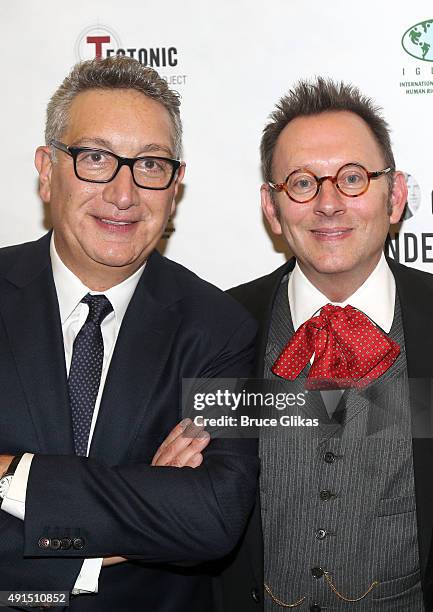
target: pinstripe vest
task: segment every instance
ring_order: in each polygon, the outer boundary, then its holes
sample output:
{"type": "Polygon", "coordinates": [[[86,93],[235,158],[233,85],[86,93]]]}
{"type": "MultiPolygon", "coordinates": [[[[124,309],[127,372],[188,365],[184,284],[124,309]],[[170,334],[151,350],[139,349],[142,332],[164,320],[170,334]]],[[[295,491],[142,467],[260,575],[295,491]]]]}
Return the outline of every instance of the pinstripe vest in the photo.
{"type": "MultiPolygon", "coordinates": [[[[291,414],[320,419],[319,427],[293,427],[261,428],[260,451],[262,466],[260,482],[265,550],[265,580],[276,597],[289,604],[305,599],[295,610],[306,611],[314,603],[327,612],[336,611],[420,612],[424,610],[420,583],[415,504],[408,383],[401,314],[397,297],[392,329],[388,335],[401,346],[401,354],[390,369],[378,380],[362,391],[350,389],[345,392],[332,418],[328,416],[320,392],[309,392],[305,406],[293,408],[291,414]],[[326,578],[317,568],[327,571],[334,587],[346,598],[355,599],[364,594],[374,580],[380,583],[364,599],[351,603],[342,600],[333,591],[326,578]]],[[[264,368],[264,379],[276,379],[270,369],[294,330],[288,303],[286,276],[277,292],[268,339],[264,368]]],[[[297,393],[302,390],[308,366],[296,381],[290,384],[290,391],[297,393]]],[[[265,608],[266,612],[283,610],[266,594],[265,608]]]]}

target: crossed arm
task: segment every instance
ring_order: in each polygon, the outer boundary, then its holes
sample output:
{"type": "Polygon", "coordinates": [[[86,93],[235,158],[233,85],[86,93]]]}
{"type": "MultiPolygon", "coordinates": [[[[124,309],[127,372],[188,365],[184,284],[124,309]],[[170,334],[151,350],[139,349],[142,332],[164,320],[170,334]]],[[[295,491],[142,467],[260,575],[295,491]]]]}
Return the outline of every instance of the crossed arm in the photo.
{"type": "MultiPolygon", "coordinates": [[[[202,451],[206,448],[210,441],[210,436],[203,428],[193,425],[189,419],[185,419],[176,425],[157,450],[150,465],[155,466],[188,467],[195,468],[200,466],[203,461],[203,456],[202,451]]],[[[125,557],[117,556],[106,557],[103,562],[103,567],[105,567],[128,561],[125,557]]]]}
{"type": "MultiPolygon", "coordinates": [[[[3,565],[0,587],[15,588],[17,581],[30,589],[44,583],[44,588],[71,590],[84,557],[110,557],[104,564],[120,562],[119,556],[151,563],[196,563],[225,556],[235,545],[242,532],[254,498],[258,464],[254,448],[234,445],[230,440],[214,440],[203,456],[200,452],[208,442],[208,438],[194,439],[183,435],[179,424],[156,453],[151,466],[141,463],[109,468],[93,460],[71,456],[52,456],[36,455],[33,460],[26,498],[26,519],[22,528],[12,516],[6,528],[18,547],[23,536],[23,557],[11,556],[11,565],[3,565]],[[51,537],[62,537],[62,531],[68,531],[72,537],[78,532],[86,541],[85,549],[64,551],[38,548],[38,540],[46,533],[51,537]],[[197,465],[197,469],[187,469],[192,465],[197,465]],[[42,569],[50,567],[48,574],[42,569]]],[[[9,465],[9,457],[2,457],[5,466],[9,465]]]]}
{"type": "MultiPolygon", "coordinates": [[[[254,501],[258,467],[256,448],[249,439],[239,441],[216,439],[210,445],[207,436],[197,439],[182,435],[185,422],[175,428],[157,451],[150,466],[146,461],[110,466],[92,459],[68,455],[34,455],[26,495],[26,514],[24,523],[0,512],[1,529],[7,532],[8,547],[1,559],[0,588],[36,588],[40,585],[63,590],[71,590],[83,559],[93,557],[112,557],[105,564],[113,564],[120,557],[143,560],[148,563],[194,563],[224,556],[234,547],[242,532],[254,501]],[[86,542],[82,549],[54,550],[37,546],[44,533],[50,538],[61,538],[66,531],[71,538],[79,534],[86,542]]],[[[206,344],[206,361],[200,365],[199,376],[228,378],[248,375],[252,349],[250,328],[238,326],[233,338],[219,349],[219,355],[210,355],[206,344]]],[[[0,469],[4,472],[13,457],[0,455],[0,469]]],[[[192,371],[186,364],[184,370],[192,371]]]]}
{"type": "MultiPolygon", "coordinates": [[[[200,427],[194,426],[189,419],[185,419],[176,425],[157,450],[153,458],[151,465],[157,467],[167,466],[174,467],[188,467],[195,468],[200,466],[203,461],[203,456],[202,452],[210,442],[210,435],[200,427]]],[[[0,477],[5,473],[14,457],[13,455],[0,455],[0,477]]],[[[102,565],[105,567],[128,561],[127,558],[119,556],[108,556],[104,558],[102,565]]]]}

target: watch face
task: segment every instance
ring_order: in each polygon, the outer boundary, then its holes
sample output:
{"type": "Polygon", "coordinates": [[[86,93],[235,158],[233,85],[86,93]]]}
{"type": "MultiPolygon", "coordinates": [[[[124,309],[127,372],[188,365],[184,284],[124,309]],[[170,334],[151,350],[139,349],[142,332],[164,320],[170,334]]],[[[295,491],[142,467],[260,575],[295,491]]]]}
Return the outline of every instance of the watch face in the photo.
{"type": "Polygon", "coordinates": [[[0,480],[0,499],[3,500],[6,495],[11,483],[13,476],[14,475],[9,475],[2,477],[0,480]]]}

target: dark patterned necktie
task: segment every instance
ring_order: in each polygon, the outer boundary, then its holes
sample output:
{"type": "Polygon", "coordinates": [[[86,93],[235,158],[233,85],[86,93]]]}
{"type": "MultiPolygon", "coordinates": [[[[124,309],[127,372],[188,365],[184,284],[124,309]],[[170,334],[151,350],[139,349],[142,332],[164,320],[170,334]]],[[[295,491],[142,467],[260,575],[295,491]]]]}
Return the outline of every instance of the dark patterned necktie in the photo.
{"type": "Polygon", "coordinates": [[[272,368],[274,374],[293,381],[306,366],[314,353],[314,360],[307,377],[306,387],[310,389],[326,389],[363,388],[388,370],[400,353],[400,347],[373,324],[365,314],[349,305],[344,308],[328,304],[321,309],[320,314],[309,319],[299,328],[285,347],[272,368]]]}
{"type": "Polygon", "coordinates": [[[89,311],[87,318],[76,337],[73,346],[73,351],[68,380],[68,387],[71,410],[74,441],[76,454],[80,456],[86,456],[91,423],[95,404],[98,393],[103,365],[104,345],[100,326],[105,317],[114,309],[105,295],[92,295],[88,294],[80,301],[88,305],[89,311]]]}

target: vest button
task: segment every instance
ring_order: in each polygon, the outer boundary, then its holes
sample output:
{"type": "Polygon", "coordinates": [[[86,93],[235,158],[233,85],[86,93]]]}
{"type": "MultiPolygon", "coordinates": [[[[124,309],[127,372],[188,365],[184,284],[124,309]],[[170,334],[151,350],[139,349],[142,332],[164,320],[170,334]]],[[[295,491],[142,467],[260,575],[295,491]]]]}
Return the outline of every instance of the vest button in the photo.
{"type": "Polygon", "coordinates": [[[322,540],[325,539],[327,535],[327,531],[323,529],[319,529],[315,532],[315,536],[318,540],[322,540]]]}
{"type": "Polygon", "coordinates": [[[311,570],[312,576],[317,579],[321,578],[322,577],[324,573],[321,567],[312,567],[311,570]]]}
{"type": "Polygon", "coordinates": [[[333,452],[329,451],[324,454],[324,461],[329,464],[331,464],[335,462],[336,460],[336,456],[333,452]]]}
{"type": "Polygon", "coordinates": [[[321,612],[322,609],[321,608],[318,604],[314,603],[315,604],[310,605],[310,612],[321,612]]]}
{"type": "Polygon", "coordinates": [[[253,588],[251,591],[251,596],[253,600],[257,603],[260,603],[260,596],[259,592],[257,588],[253,588]]]}
{"type": "Polygon", "coordinates": [[[330,491],[326,490],[322,490],[321,492],[320,490],[320,498],[322,501],[326,501],[330,500],[333,496],[333,495],[330,491]]]}

